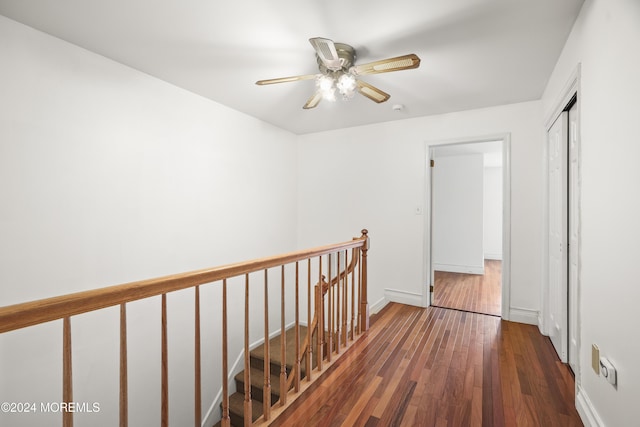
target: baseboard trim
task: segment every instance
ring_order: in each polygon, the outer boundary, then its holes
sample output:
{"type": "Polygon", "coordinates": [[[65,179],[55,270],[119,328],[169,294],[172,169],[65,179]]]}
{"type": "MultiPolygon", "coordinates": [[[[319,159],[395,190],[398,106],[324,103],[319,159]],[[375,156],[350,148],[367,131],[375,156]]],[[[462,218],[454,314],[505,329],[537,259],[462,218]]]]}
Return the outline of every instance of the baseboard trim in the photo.
{"type": "Polygon", "coordinates": [[[374,303],[370,305],[370,315],[375,314],[382,310],[389,302],[386,298],[383,297],[374,303]]]}
{"type": "Polygon", "coordinates": [[[457,273],[470,274],[477,274],[481,275],[484,274],[484,265],[477,266],[469,265],[456,265],[446,264],[434,263],[432,268],[436,271],[441,271],[457,273]]]}
{"type": "Polygon", "coordinates": [[[526,309],[527,308],[510,307],[509,312],[509,320],[515,322],[534,325],[538,326],[538,318],[539,314],[538,310],[526,309]]]}
{"type": "Polygon", "coordinates": [[[541,334],[545,336],[549,336],[548,335],[546,331],[542,316],[542,313],[539,313],[538,316],[538,328],[541,334]]]}
{"type": "Polygon", "coordinates": [[[578,386],[576,396],[576,408],[578,412],[585,427],[604,427],[604,424],[601,419],[597,413],[584,389],[578,386]]]}
{"type": "Polygon", "coordinates": [[[420,307],[423,307],[423,296],[420,294],[413,293],[405,291],[393,289],[385,289],[385,299],[390,302],[394,302],[409,305],[420,307]]]}

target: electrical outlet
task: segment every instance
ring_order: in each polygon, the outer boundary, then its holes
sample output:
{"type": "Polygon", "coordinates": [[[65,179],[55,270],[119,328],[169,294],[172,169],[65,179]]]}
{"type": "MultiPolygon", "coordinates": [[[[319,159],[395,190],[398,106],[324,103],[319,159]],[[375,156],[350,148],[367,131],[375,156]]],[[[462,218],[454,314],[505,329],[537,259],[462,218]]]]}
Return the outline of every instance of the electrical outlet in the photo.
{"type": "Polygon", "coordinates": [[[599,362],[600,366],[600,370],[604,378],[606,378],[609,383],[615,386],[617,382],[617,373],[615,368],[611,362],[605,357],[602,357],[599,362]]]}
{"type": "Polygon", "coordinates": [[[598,346],[596,344],[592,344],[592,367],[595,373],[598,375],[600,374],[600,354],[598,346]]]}

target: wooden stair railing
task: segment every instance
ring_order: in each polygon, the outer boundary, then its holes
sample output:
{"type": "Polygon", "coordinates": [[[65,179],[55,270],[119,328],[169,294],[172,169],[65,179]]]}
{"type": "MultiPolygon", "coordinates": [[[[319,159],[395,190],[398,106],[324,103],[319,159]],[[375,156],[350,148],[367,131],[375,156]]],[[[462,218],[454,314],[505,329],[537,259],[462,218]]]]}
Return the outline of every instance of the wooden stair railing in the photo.
{"type": "MultiPolygon", "coordinates": [[[[318,323],[319,301],[326,296],[330,287],[334,288],[339,285],[347,285],[348,277],[351,273],[351,284],[355,284],[355,267],[359,264],[356,249],[352,249],[351,260],[345,269],[341,269],[339,260],[337,266],[338,273],[328,282],[323,274],[319,281],[314,287],[314,303],[315,311],[310,326],[305,327],[306,331],[304,341],[299,345],[300,335],[298,327],[288,329],[284,335],[280,335],[265,343],[251,352],[250,356],[251,376],[259,375],[265,381],[261,384],[253,378],[250,390],[250,399],[247,399],[249,388],[245,378],[245,370],[235,376],[236,387],[238,391],[231,396],[233,403],[229,412],[230,418],[237,425],[244,425],[244,419],[248,420],[250,415],[255,420],[262,414],[260,420],[265,421],[270,420],[272,404],[281,408],[286,406],[288,394],[282,392],[292,390],[297,393],[300,389],[301,379],[307,378],[307,383],[311,383],[312,379],[306,377],[312,373],[313,364],[312,345],[312,337],[322,337],[316,342],[321,346],[325,361],[328,355],[327,346],[329,340],[325,339],[328,332],[325,326],[324,333],[319,332],[318,323]],[[278,349],[274,349],[275,353],[270,352],[271,345],[277,345],[280,349],[280,361],[284,360],[285,354],[281,349],[287,345],[288,339],[296,343],[295,349],[290,353],[295,353],[293,361],[284,363],[276,364],[279,371],[276,387],[272,385],[272,375],[273,354],[278,355],[278,349]],[[248,401],[255,398],[263,403],[259,413],[255,413],[256,407],[251,405],[251,414],[246,412],[249,406],[248,401]],[[237,405],[241,398],[244,402],[242,406],[237,405]],[[301,362],[305,359],[304,372],[301,362]],[[286,376],[286,385],[282,381],[286,376]],[[274,402],[272,396],[276,397],[274,402]],[[262,367],[261,371],[257,367],[262,367]]],[[[347,316],[343,316],[343,332],[341,341],[337,339],[338,335],[334,335],[334,343],[332,348],[339,354],[340,347],[348,347],[347,336],[353,341],[356,337],[355,332],[355,302],[351,299],[351,333],[346,334],[347,316]]],[[[349,311],[346,303],[347,299],[343,297],[342,304],[336,306],[345,313],[349,311]]],[[[344,259],[348,259],[348,252],[344,250],[344,259]]],[[[352,297],[355,296],[355,286],[352,286],[352,297]]],[[[310,277],[306,277],[310,284],[310,277]]],[[[216,426],[223,424],[219,422],[216,426]]]]}
{"type": "MultiPolygon", "coordinates": [[[[169,391],[168,378],[167,293],[194,287],[195,294],[194,309],[195,385],[194,404],[195,426],[200,427],[202,422],[201,391],[200,285],[222,281],[222,413],[221,426],[230,427],[228,378],[228,338],[227,279],[244,276],[245,305],[244,310],[244,426],[253,425],[251,391],[249,333],[250,329],[249,304],[250,287],[249,273],[264,271],[264,302],[265,366],[263,415],[256,421],[256,425],[267,424],[285,408],[290,392],[294,398],[310,385],[314,372],[319,373],[332,363],[332,352],[340,353],[340,347],[348,347],[347,336],[352,340],[369,329],[369,311],[367,297],[367,254],[369,247],[368,230],[362,230],[362,235],[350,241],[234,264],[70,294],[8,306],[0,307],[0,334],[56,320],[63,320],[63,381],[62,402],[73,402],[71,317],[81,314],[120,305],[120,375],[119,408],[120,426],[128,426],[128,411],[127,326],[126,303],[161,295],[161,391],[161,426],[168,426],[169,391]],[[280,331],[281,335],[280,404],[276,410],[272,410],[270,399],[271,394],[269,336],[269,323],[267,277],[269,269],[281,268],[281,296],[280,331]],[[286,363],[285,265],[295,265],[295,361],[288,374],[286,363]],[[302,260],[307,263],[307,336],[301,346],[300,339],[299,293],[300,289],[299,264],[302,260]],[[316,301],[311,305],[313,261],[317,259],[318,282],[313,291],[316,301]],[[345,265],[349,249],[353,252],[349,266],[340,271],[340,254],[344,253],[345,265]],[[332,278],[332,257],[336,253],[337,274],[332,278]],[[301,359],[305,359],[305,382],[301,383],[301,359]],[[329,328],[326,356],[323,352],[326,328],[329,328]],[[325,280],[323,264],[328,271],[329,283],[325,280]],[[318,331],[315,344],[312,338],[314,329],[318,331]],[[347,295],[351,274],[351,298],[347,295]],[[316,363],[315,370],[312,362],[314,351],[316,363]],[[337,341],[333,343],[335,331],[337,341]]],[[[62,426],[73,427],[73,411],[62,411],[62,426]]]]}
{"type": "MultiPolygon", "coordinates": [[[[327,282],[325,276],[321,276],[321,282],[315,285],[314,290],[315,306],[316,308],[313,319],[310,324],[305,335],[305,339],[301,345],[300,353],[296,359],[300,362],[311,350],[311,341],[313,334],[317,332],[318,322],[318,306],[320,298],[324,298],[327,294],[330,286],[334,287],[339,283],[343,283],[347,276],[355,273],[355,268],[358,263],[358,258],[353,248],[351,261],[347,267],[327,282]],[[320,296],[320,289],[322,289],[322,296],[320,296]]],[[[299,392],[299,377],[297,373],[301,368],[299,362],[293,368],[294,374],[290,375],[286,386],[286,390],[290,390],[295,379],[296,382],[295,390],[299,392]]],[[[351,338],[355,339],[354,328],[355,314],[354,307],[352,304],[351,309],[352,318],[350,323],[351,327],[351,338]]],[[[305,372],[311,373],[311,356],[305,360],[308,361],[305,372]]],[[[347,306],[344,305],[343,310],[346,314],[347,306]]],[[[346,333],[345,331],[343,342],[346,342],[346,333]]],[[[346,324],[346,316],[345,318],[345,326],[346,324]]]]}

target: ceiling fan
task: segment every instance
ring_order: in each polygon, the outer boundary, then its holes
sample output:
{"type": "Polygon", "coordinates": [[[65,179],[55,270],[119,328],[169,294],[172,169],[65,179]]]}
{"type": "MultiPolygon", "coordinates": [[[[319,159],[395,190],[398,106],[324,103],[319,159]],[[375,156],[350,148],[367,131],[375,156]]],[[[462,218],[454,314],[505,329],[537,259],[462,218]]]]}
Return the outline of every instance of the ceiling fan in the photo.
{"type": "Polygon", "coordinates": [[[358,79],[359,76],[418,68],[420,64],[420,59],[416,54],[411,54],[363,64],[355,65],[356,53],[354,48],[346,44],[336,43],[329,39],[317,37],[309,39],[316,52],[316,56],[320,73],[263,80],[256,81],[256,85],[265,85],[306,80],[316,80],[316,91],[302,108],[309,109],[316,107],[322,99],[335,101],[336,91],[345,99],[351,98],[356,91],[377,103],[388,101],[390,95],[379,89],[363,81],[358,79]]]}

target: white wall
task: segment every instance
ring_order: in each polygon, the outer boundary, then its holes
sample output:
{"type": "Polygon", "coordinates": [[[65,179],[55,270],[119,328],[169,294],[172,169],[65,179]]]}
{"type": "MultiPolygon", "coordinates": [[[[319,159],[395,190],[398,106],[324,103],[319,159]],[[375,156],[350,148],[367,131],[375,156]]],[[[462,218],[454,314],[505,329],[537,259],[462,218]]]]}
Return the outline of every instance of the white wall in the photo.
{"type": "Polygon", "coordinates": [[[397,121],[303,136],[299,137],[298,160],[299,197],[298,202],[298,234],[301,247],[339,239],[346,234],[356,234],[363,226],[369,229],[371,238],[370,263],[370,304],[375,304],[390,296],[417,304],[424,302],[427,279],[425,268],[425,215],[415,215],[416,207],[426,208],[425,179],[427,144],[447,140],[511,133],[511,188],[512,286],[510,308],[516,308],[536,322],[540,306],[541,262],[541,234],[540,208],[542,183],[539,171],[542,158],[541,104],[537,101],[442,115],[397,121]]]}
{"type": "Polygon", "coordinates": [[[483,198],[484,159],[482,154],[439,156],[435,148],[435,164],[432,175],[433,206],[432,210],[433,236],[432,250],[433,270],[444,271],[475,274],[484,274],[483,233],[483,198]]]}
{"type": "MultiPolygon", "coordinates": [[[[0,16],[0,306],[14,303],[295,250],[296,216],[296,136],[0,16]]],[[[101,403],[100,414],[77,414],[76,425],[117,425],[118,309],[73,317],[74,400],[101,403]]],[[[61,396],[61,321],[5,334],[0,339],[0,401],[60,402],[61,396]]],[[[160,410],[160,304],[159,298],[129,304],[130,425],[158,425],[160,410]]],[[[193,425],[193,290],[169,295],[170,424],[193,425]]],[[[204,410],[208,410],[221,383],[219,343],[220,287],[216,284],[203,288],[203,337],[213,338],[203,340],[204,410]]],[[[14,415],[0,413],[0,425],[54,425],[60,423],[60,414],[14,415]]],[[[242,320],[230,321],[230,354],[239,354],[242,337],[242,320]]],[[[244,302],[235,281],[230,292],[231,311],[244,302]]],[[[257,339],[263,328],[258,328],[251,340],[257,339]]],[[[261,313],[255,313],[255,320],[262,321],[261,313]]]]}
{"type": "Polygon", "coordinates": [[[502,223],[503,217],[502,212],[503,202],[502,195],[503,191],[502,182],[502,177],[503,171],[501,167],[484,167],[484,202],[483,206],[484,218],[483,224],[484,236],[484,259],[502,260],[502,223]]]}
{"type": "Polygon", "coordinates": [[[593,410],[593,420],[607,426],[621,426],[635,423],[640,417],[638,398],[640,394],[640,342],[637,338],[640,319],[637,308],[640,292],[638,284],[638,238],[640,234],[640,201],[638,196],[640,145],[639,117],[640,71],[640,2],[633,0],[586,0],[544,93],[543,101],[545,117],[549,114],[574,70],[581,63],[580,100],[581,130],[581,208],[580,215],[581,227],[579,308],[580,324],[580,369],[576,378],[579,385],[579,407],[593,410]],[[590,369],[591,347],[594,342],[599,346],[601,355],[609,358],[618,370],[619,381],[616,389],[590,369]]]}

